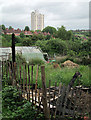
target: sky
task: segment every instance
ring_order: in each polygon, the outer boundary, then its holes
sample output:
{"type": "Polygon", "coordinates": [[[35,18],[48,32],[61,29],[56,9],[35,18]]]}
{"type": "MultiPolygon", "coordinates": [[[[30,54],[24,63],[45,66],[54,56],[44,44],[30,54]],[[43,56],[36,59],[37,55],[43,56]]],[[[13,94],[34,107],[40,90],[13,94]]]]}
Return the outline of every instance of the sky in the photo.
{"type": "Polygon", "coordinates": [[[29,26],[31,30],[31,12],[35,10],[39,10],[40,13],[44,14],[44,27],[49,26],[51,26],[57,28],[62,26],[63,24],[67,30],[82,29],[89,29],[89,0],[0,0],[0,24],[4,24],[7,27],[11,26],[16,29],[18,28],[23,29],[26,27],[24,26],[29,26]]]}

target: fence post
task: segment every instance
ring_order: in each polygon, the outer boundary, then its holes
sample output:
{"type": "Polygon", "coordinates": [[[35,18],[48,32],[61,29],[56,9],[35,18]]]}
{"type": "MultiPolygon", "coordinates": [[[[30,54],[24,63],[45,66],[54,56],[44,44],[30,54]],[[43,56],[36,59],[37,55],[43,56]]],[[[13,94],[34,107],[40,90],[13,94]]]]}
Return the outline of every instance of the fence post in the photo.
{"type": "Polygon", "coordinates": [[[50,114],[49,109],[47,105],[47,97],[46,88],[45,75],[45,66],[41,66],[41,72],[42,86],[42,93],[43,97],[42,95],[43,108],[44,114],[46,119],[49,120],[50,120],[50,114]]]}
{"type": "Polygon", "coordinates": [[[13,32],[12,37],[12,61],[14,64],[15,60],[15,34],[13,32]]]}
{"type": "Polygon", "coordinates": [[[13,65],[13,75],[14,73],[13,78],[13,86],[16,86],[17,82],[16,81],[16,62],[12,63],[13,65]]]}
{"type": "Polygon", "coordinates": [[[91,120],[91,95],[89,95],[89,120],[91,120]]]}

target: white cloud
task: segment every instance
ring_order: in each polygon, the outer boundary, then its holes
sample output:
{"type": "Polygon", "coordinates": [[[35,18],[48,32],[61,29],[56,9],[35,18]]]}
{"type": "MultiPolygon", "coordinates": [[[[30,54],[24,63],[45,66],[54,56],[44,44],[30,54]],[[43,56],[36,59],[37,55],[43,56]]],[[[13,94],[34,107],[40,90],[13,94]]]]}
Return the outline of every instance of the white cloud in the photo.
{"type": "Polygon", "coordinates": [[[38,10],[45,15],[45,26],[49,26],[48,25],[56,27],[60,27],[61,25],[65,25],[67,29],[75,29],[88,28],[89,24],[88,22],[89,18],[89,0],[80,0],[80,3],[79,0],[45,0],[21,0],[23,1],[15,0],[9,0],[3,1],[5,0],[0,0],[0,4],[2,11],[0,9],[0,16],[2,16],[2,23],[1,23],[1,19],[0,22],[1,24],[5,24],[6,26],[10,26],[11,25],[16,28],[21,27],[19,28],[24,28],[25,25],[29,25],[30,28],[31,24],[31,12],[36,9],[40,9],[38,10]]]}

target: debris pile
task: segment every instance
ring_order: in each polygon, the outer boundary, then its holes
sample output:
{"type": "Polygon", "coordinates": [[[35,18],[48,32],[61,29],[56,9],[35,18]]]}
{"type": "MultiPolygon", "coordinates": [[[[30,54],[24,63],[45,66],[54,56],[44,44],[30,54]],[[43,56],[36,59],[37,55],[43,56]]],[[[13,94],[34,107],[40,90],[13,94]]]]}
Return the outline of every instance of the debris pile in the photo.
{"type": "Polygon", "coordinates": [[[76,67],[79,67],[79,65],[69,60],[68,60],[61,64],[61,67],[74,67],[72,68],[76,67]]]}

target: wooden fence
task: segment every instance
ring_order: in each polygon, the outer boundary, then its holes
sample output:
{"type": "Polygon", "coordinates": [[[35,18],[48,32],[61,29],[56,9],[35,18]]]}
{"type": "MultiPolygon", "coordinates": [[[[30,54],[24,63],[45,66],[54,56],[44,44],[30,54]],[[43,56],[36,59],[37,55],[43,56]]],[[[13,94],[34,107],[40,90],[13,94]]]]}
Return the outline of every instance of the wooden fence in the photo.
{"type": "Polygon", "coordinates": [[[7,84],[11,85],[16,86],[20,93],[20,97],[22,97],[26,99],[30,102],[32,102],[32,105],[36,105],[38,108],[39,109],[44,111],[45,117],[46,119],[51,120],[56,119],[54,120],[62,119],[66,120],[66,118],[72,118],[72,120],[78,118],[84,118],[84,116],[90,116],[91,111],[90,106],[91,108],[91,91],[89,91],[89,89],[78,86],[74,86],[74,84],[75,80],[79,79],[80,76],[81,78],[81,74],[78,72],[74,75],[68,86],[62,85],[60,82],[59,86],[57,86],[57,82],[55,82],[55,86],[51,86],[51,80],[49,80],[49,87],[46,87],[45,72],[45,66],[37,66],[36,70],[35,83],[34,80],[34,65],[26,65],[25,63],[21,65],[20,65],[16,63],[13,64],[12,62],[2,62],[2,76],[3,84],[7,84]],[[38,71],[40,67],[41,72],[41,76],[42,88],[39,88],[38,85],[38,71]]]}

